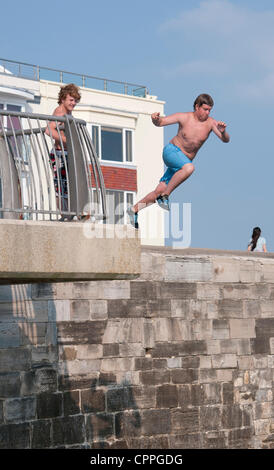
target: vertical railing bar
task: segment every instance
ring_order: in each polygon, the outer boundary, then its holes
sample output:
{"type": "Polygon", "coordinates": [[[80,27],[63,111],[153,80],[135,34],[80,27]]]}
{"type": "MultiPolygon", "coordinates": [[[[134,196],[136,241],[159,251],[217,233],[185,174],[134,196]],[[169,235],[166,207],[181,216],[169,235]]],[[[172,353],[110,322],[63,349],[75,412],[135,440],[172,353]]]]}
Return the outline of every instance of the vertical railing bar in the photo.
{"type": "MultiPolygon", "coordinates": [[[[90,157],[93,170],[95,181],[97,191],[99,187],[98,182],[98,176],[95,170],[95,159],[93,153],[93,151],[91,151],[89,155],[90,157]]],[[[86,127],[85,129],[84,127],[83,131],[87,146],[91,142],[88,142],[87,135],[86,127]]]]}
{"type": "Polygon", "coordinates": [[[87,144],[86,143],[84,134],[81,123],[75,125],[77,125],[77,130],[79,137],[79,139],[83,148],[83,152],[85,157],[84,161],[86,169],[86,178],[88,185],[89,183],[91,184],[92,183],[91,178],[90,164],[92,164],[88,150],[87,144]],[[84,145],[82,143],[83,141],[84,145]]]}
{"type": "MultiPolygon", "coordinates": [[[[26,186],[27,191],[28,195],[28,205],[30,206],[32,198],[32,196],[30,192],[30,188],[28,183],[29,177],[29,168],[26,168],[24,157],[24,155],[22,155],[22,157],[20,159],[20,165],[22,165],[25,176],[26,186]]],[[[27,153],[26,143],[24,139],[24,130],[21,117],[18,118],[18,119],[20,123],[20,127],[22,131],[22,137],[21,135],[22,143],[23,143],[22,148],[24,145],[26,153],[26,157],[28,156],[27,153]]],[[[24,210],[23,197],[23,180],[24,178],[22,177],[22,207],[24,210]]]]}
{"type": "Polygon", "coordinates": [[[57,125],[57,130],[60,142],[62,153],[62,157],[65,167],[66,178],[67,182],[68,200],[68,204],[67,211],[70,212],[71,212],[71,204],[70,199],[71,201],[70,194],[69,176],[68,174],[67,159],[65,153],[65,152],[67,153],[64,148],[63,142],[59,127],[58,122],[57,125]]]}
{"type": "Polygon", "coordinates": [[[79,196],[78,189],[78,180],[76,168],[76,160],[74,146],[72,137],[71,130],[69,123],[68,115],[65,115],[65,117],[67,124],[68,129],[70,136],[71,145],[72,151],[72,156],[74,164],[75,175],[75,179],[76,197],[76,214],[78,217],[79,213],[79,205],[78,194],[79,196]]]}
{"type": "MultiPolygon", "coordinates": [[[[49,179],[48,180],[49,184],[50,200],[50,206],[52,209],[52,202],[51,204],[52,198],[52,191],[54,191],[54,195],[55,207],[56,205],[56,194],[54,184],[53,172],[52,163],[50,159],[50,151],[47,144],[44,131],[42,133],[42,140],[45,151],[46,154],[48,159],[47,161],[48,165],[47,164],[48,172],[49,179]]],[[[46,126],[46,130],[48,127],[49,121],[47,120],[46,121],[47,125],[46,126]]],[[[52,215],[50,212],[50,220],[52,220],[52,215]]]]}
{"type": "MultiPolygon", "coordinates": [[[[2,115],[0,116],[1,120],[1,125],[3,133],[7,151],[8,157],[8,162],[10,171],[11,179],[11,185],[12,189],[14,187],[14,183],[12,174],[11,165],[11,160],[12,156],[10,150],[7,137],[6,135],[5,128],[3,124],[3,119],[2,115]]],[[[12,209],[15,209],[14,205],[14,194],[12,190],[11,201],[12,209]]]]}
{"type": "MultiPolygon", "coordinates": [[[[39,146],[41,150],[41,153],[44,165],[47,184],[48,189],[49,207],[49,211],[53,210],[52,209],[52,195],[53,197],[52,190],[51,180],[52,176],[52,172],[50,172],[49,161],[49,151],[46,142],[44,134],[44,132],[41,127],[41,124],[39,119],[37,119],[38,125],[40,130],[40,134],[42,143],[43,150],[41,147],[39,139],[38,140],[39,146]],[[43,151],[44,148],[44,153],[43,151]]],[[[50,221],[51,219],[51,213],[50,215],[50,221]]]]}
{"type": "MultiPolygon", "coordinates": [[[[17,154],[17,158],[14,158],[15,165],[18,172],[20,186],[19,184],[20,189],[21,203],[22,210],[23,208],[24,210],[23,199],[23,183],[21,175],[22,175],[20,165],[21,156],[20,155],[17,140],[17,138],[12,121],[9,115],[11,129],[12,133],[12,138],[14,139],[16,154],[17,154]]],[[[12,143],[10,143],[10,146],[12,152],[12,143]]],[[[21,127],[21,123],[19,119],[20,125],[21,127]]]]}
{"type": "Polygon", "coordinates": [[[88,174],[89,172],[88,167],[86,150],[84,146],[83,145],[81,137],[80,139],[80,134],[79,129],[80,127],[81,129],[81,125],[80,124],[78,129],[78,127],[77,123],[74,121],[78,138],[81,148],[83,157],[84,159],[85,171],[86,183],[88,188],[89,198],[89,202],[88,200],[89,205],[90,205],[92,201],[91,190],[90,185],[91,181],[89,181],[88,174]]]}
{"type": "MultiPolygon", "coordinates": [[[[39,150],[39,152],[43,174],[45,181],[47,190],[46,188],[45,192],[42,185],[43,195],[44,208],[45,210],[46,203],[46,201],[50,211],[49,191],[47,170],[47,169],[44,158],[43,151],[40,144],[39,135],[41,139],[42,138],[41,133],[39,134],[35,133],[35,137],[36,145],[39,150]]],[[[41,130],[40,124],[38,119],[37,122],[41,130]]],[[[45,220],[44,216],[42,220],[45,220]]]]}
{"type": "MultiPolygon", "coordinates": [[[[49,124],[48,123],[47,127],[49,131],[50,135],[52,148],[55,158],[55,160],[57,180],[58,193],[57,195],[59,207],[56,209],[59,209],[61,215],[61,207],[62,209],[61,200],[60,181],[58,168],[57,167],[57,156],[55,146],[55,144],[51,129],[49,124]]],[[[53,173],[53,179],[55,179],[54,176],[54,169],[51,161],[51,166],[53,173]]],[[[58,123],[57,119],[55,119],[55,122],[57,128],[58,123]]],[[[56,194],[55,182],[54,184],[55,196],[56,194]]]]}
{"type": "MultiPolygon", "coordinates": [[[[38,199],[37,194],[35,181],[33,167],[32,163],[32,159],[31,152],[30,153],[30,157],[29,162],[32,179],[32,184],[34,196],[35,206],[36,209],[38,205],[38,199]]],[[[33,145],[31,136],[33,136],[31,121],[28,115],[27,120],[28,122],[31,135],[29,139],[30,143],[30,147],[32,148],[34,155],[34,161],[36,160],[35,155],[35,150],[33,149],[33,145]]],[[[37,165],[38,173],[39,171],[38,167],[37,165]]],[[[40,182],[39,183],[40,185],[40,182]]]]}
{"type": "MultiPolygon", "coordinates": [[[[86,141],[91,151],[90,154],[94,163],[93,164],[93,168],[95,167],[98,173],[100,181],[101,197],[102,204],[103,216],[107,216],[106,210],[106,206],[105,189],[104,180],[100,164],[98,159],[92,142],[90,136],[87,131],[86,126],[84,129],[84,134],[86,138],[86,141]]],[[[93,169],[94,173],[96,186],[97,192],[98,190],[98,186],[97,173],[93,169]]]]}
{"type": "MultiPolygon", "coordinates": [[[[94,156],[90,150],[89,143],[87,136],[89,137],[89,135],[86,128],[86,124],[79,123],[79,127],[81,130],[81,135],[85,143],[85,147],[87,151],[87,170],[90,181],[89,183],[91,198],[92,202],[96,203],[97,216],[99,218],[104,215],[103,210],[101,199],[101,185],[98,184],[98,177],[95,166],[94,160],[94,156]],[[96,188],[92,188],[92,175],[94,176],[95,184],[96,188]]],[[[93,212],[95,213],[95,208],[93,212]]]]}
{"type": "MultiPolygon", "coordinates": [[[[49,148],[45,137],[45,133],[43,131],[43,138],[42,140],[46,149],[46,151],[48,155],[49,170],[51,175],[50,179],[52,184],[50,184],[50,191],[52,191],[52,187],[53,185],[54,197],[54,198],[56,210],[58,210],[58,208],[56,206],[56,193],[54,181],[54,172],[52,163],[50,157],[51,150],[49,148]]],[[[49,129],[49,121],[50,120],[46,119],[46,128],[44,129],[49,129]]],[[[51,140],[51,144],[52,144],[52,140],[50,136],[49,136],[51,140]]],[[[50,216],[51,218],[51,215],[50,216]]]]}
{"type": "MultiPolygon", "coordinates": [[[[30,186],[29,190],[30,194],[29,203],[32,208],[35,209],[33,201],[34,197],[36,200],[36,195],[34,190],[33,187],[33,175],[31,159],[30,151],[27,144],[26,140],[23,126],[21,124],[23,140],[25,146],[26,152],[26,154],[28,158],[28,167],[29,165],[28,172],[27,171],[28,175],[27,187],[30,186]],[[29,180],[30,177],[30,182],[29,180]]],[[[25,167],[25,163],[24,161],[24,165],[25,167]]],[[[21,118],[20,121],[21,122],[21,118]]]]}
{"type": "Polygon", "coordinates": [[[96,153],[92,143],[86,128],[83,129],[83,130],[85,138],[87,145],[90,149],[90,155],[95,181],[97,192],[100,185],[101,187],[101,180],[99,185],[98,183],[98,175],[100,181],[100,175],[97,171],[96,156],[95,158],[96,153]]]}
{"type": "MultiPolygon", "coordinates": [[[[91,152],[89,152],[90,161],[92,168],[92,172],[94,177],[96,189],[97,195],[99,192],[98,176],[97,174],[95,166],[95,161],[92,150],[91,152]]],[[[86,136],[86,128],[82,129],[82,130],[87,147],[88,147],[88,142],[86,136]]],[[[92,177],[91,179],[91,184],[92,182],[92,177]]]]}
{"type": "MultiPolygon", "coordinates": [[[[38,173],[39,180],[40,196],[40,208],[44,209],[44,203],[43,192],[42,181],[41,176],[39,159],[37,151],[37,148],[35,148],[35,142],[36,140],[33,131],[30,119],[28,118],[29,125],[31,133],[30,141],[31,147],[33,151],[34,157],[34,161],[35,161],[38,173]]],[[[38,204],[38,199],[36,194],[35,193],[36,199],[36,204],[38,204]]],[[[35,179],[34,177],[33,182],[36,191],[35,179]]]]}

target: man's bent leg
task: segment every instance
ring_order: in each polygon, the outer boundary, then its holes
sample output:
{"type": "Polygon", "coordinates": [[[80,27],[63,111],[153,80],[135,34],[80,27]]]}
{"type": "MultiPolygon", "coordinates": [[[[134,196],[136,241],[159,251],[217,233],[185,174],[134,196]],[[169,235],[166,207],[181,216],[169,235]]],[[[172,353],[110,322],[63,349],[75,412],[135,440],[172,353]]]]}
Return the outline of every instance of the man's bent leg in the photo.
{"type": "Polygon", "coordinates": [[[159,197],[165,191],[167,187],[166,183],[162,181],[157,186],[154,191],[153,191],[149,193],[142,199],[135,204],[132,208],[133,211],[137,213],[142,209],[151,205],[156,202],[157,197],[159,197]]]}
{"type": "Polygon", "coordinates": [[[193,173],[194,169],[194,165],[191,163],[186,163],[182,168],[175,173],[174,174],[166,187],[162,192],[161,195],[169,196],[173,190],[177,187],[183,182],[193,173]]]}

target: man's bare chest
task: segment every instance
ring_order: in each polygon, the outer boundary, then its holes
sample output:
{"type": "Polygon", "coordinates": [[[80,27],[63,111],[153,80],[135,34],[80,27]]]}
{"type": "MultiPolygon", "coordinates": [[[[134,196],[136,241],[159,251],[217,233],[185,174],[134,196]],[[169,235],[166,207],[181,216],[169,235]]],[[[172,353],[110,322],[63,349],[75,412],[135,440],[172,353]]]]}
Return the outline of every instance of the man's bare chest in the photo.
{"type": "Polygon", "coordinates": [[[210,126],[204,123],[200,123],[202,124],[189,125],[185,125],[179,129],[179,134],[183,140],[188,141],[205,141],[208,137],[211,130],[210,126]]]}

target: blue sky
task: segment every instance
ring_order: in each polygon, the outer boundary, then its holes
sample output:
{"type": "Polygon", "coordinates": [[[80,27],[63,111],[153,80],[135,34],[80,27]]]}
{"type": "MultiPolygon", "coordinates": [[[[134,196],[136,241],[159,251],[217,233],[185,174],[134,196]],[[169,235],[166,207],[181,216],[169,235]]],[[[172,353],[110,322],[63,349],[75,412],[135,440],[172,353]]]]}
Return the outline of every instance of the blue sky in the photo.
{"type": "MultiPolygon", "coordinates": [[[[215,103],[212,116],[227,123],[227,129],[231,137],[230,144],[223,144],[213,133],[194,159],[195,173],[171,195],[174,202],[192,202],[192,247],[224,249],[245,249],[253,227],[260,226],[267,241],[268,251],[274,251],[273,183],[274,165],[273,135],[274,127],[274,2],[270,0],[202,0],[140,1],[133,3],[123,0],[98,2],[93,0],[73,1],[51,1],[43,2],[15,0],[1,5],[1,57],[60,69],[146,85],[151,93],[166,102],[165,113],[169,114],[180,111],[190,111],[197,95],[203,92],[211,94],[215,103]]],[[[177,132],[176,126],[165,127],[165,143],[177,132]]],[[[152,187],[157,183],[152,179],[152,187]]]]}

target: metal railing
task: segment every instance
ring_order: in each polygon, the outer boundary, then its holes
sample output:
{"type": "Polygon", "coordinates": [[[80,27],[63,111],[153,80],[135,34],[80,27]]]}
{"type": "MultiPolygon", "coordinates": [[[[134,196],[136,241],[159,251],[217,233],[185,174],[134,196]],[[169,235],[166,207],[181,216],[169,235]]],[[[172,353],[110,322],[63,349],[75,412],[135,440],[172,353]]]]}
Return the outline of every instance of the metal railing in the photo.
{"type": "Polygon", "coordinates": [[[106,201],[104,181],[97,155],[86,127],[86,122],[67,115],[60,117],[9,111],[0,111],[0,217],[39,220],[82,220],[89,216],[95,220],[106,220],[106,201]]]}
{"type": "Polygon", "coordinates": [[[2,73],[12,74],[18,77],[26,78],[39,81],[40,79],[68,84],[72,82],[81,87],[96,89],[117,93],[145,98],[149,94],[146,86],[102,78],[83,74],[69,72],[65,71],[16,61],[0,58],[0,64],[3,68],[2,73]]]}

